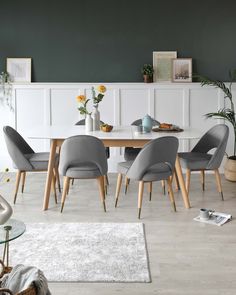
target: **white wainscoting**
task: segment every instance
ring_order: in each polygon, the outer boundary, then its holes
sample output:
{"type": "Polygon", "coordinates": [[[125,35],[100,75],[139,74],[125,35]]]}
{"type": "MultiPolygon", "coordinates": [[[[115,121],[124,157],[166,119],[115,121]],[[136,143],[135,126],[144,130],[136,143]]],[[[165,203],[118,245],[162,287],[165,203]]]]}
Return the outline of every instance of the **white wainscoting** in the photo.
{"type": "MultiPolygon", "coordinates": [[[[215,111],[224,106],[224,96],[220,90],[210,87],[201,87],[199,83],[183,83],[179,84],[171,83],[153,83],[149,84],[137,83],[103,83],[107,86],[107,91],[105,96],[99,107],[101,114],[101,119],[105,122],[115,125],[128,125],[138,118],[142,118],[145,114],[149,114],[156,119],[162,122],[171,122],[184,128],[189,127],[200,129],[203,133],[217,122],[212,119],[205,120],[204,113],[215,111]]],[[[77,109],[76,95],[85,94],[91,98],[91,87],[99,83],[31,83],[29,84],[15,84],[13,87],[13,97],[15,112],[10,112],[8,108],[2,105],[0,109],[1,123],[1,127],[5,125],[10,125],[17,129],[23,136],[28,127],[36,125],[48,125],[75,124],[81,117],[77,109]]],[[[2,132],[0,138],[0,168],[11,167],[11,162],[7,153],[2,132]]],[[[122,149],[115,148],[111,150],[111,157],[109,161],[109,171],[115,171],[117,162],[123,160],[122,149]]],[[[37,151],[48,151],[50,143],[46,140],[35,140],[27,139],[30,144],[37,151]]],[[[193,146],[194,142],[185,141],[181,143],[180,150],[187,151],[193,146]]],[[[228,153],[232,152],[232,129],[228,146],[228,153]]],[[[236,88],[234,84],[234,94],[236,94],[236,88]]]]}

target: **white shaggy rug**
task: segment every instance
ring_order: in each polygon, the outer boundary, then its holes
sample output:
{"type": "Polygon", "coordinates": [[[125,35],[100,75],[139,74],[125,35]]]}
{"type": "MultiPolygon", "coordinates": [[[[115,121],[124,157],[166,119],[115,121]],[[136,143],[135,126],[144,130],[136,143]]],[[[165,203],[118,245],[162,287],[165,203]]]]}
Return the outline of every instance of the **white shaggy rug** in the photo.
{"type": "Polygon", "coordinates": [[[142,223],[57,223],[55,224],[39,223],[26,224],[26,232],[20,237],[10,243],[10,255],[11,265],[21,264],[35,266],[42,270],[49,281],[99,282],[151,282],[150,276],[145,239],[144,228],[142,223]]]}

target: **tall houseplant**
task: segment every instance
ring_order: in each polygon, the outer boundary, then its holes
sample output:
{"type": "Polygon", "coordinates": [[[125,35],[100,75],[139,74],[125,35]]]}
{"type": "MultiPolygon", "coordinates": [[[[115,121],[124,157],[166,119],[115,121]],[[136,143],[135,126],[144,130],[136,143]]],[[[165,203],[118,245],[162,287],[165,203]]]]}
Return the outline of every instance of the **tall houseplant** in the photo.
{"type": "Polygon", "coordinates": [[[233,131],[234,136],[233,147],[233,155],[227,156],[228,160],[225,167],[225,178],[232,181],[236,181],[236,117],[235,108],[233,100],[232,89],[232,84],[236,79],[236,69],[232,70],[234,71],[229,71],[229,75],[230,81],[228,87],[223,81],[209,79],[208,77],[197,75],[201,83],[201,86],[209,85],[222,90],[224,94],[225,106],[224,108],[220,109],[216,112],[207,113],[205,116],[208,118],[223,119],[231,124],[233,131]]]}

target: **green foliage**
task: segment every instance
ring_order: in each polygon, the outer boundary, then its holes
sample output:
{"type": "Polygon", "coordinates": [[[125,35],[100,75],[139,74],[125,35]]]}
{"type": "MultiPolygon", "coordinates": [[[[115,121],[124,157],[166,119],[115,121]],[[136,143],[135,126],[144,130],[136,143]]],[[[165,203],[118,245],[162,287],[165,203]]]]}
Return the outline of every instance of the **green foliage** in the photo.
{"type": "Polygon", "coordinates": [[[234,132],[234,152],[233,157],[235,157],[236,155],[236,115],[235,110],[232,93],[231,88],[232,88],[232,84],[236,79],[236,69],[232,70],[234,71],[229,71],[230,82],[228,88],[227,86],[224,82],[216,80],[212,80],[207,77],[199,75],[194,76],[197,77],[201,83],[201,87],[206,85],[221,89],[224,94],[225,104],[227,99],[228,100],[230,104],[230,108],[226,108],[226,107],[221,109],[216,112],[207,113],[205,116],[208,118],[223,119],[227,121],[232,125],[234,132]]]}
{"type": "Polygon", "coordinates": [[[81,115],[82,113],[82,115],[85,114],[83,115],[90,114],[91,114],[91,112],[89,113],[86,106],[87,106],[87,104],[90,99],[87,99],[83,104],[82,102],[82,107],[81,105],[78,109],[81,115]]]}
{"type": "Polygon", "coordinates": [[[154,70],[152,65],[150,64],[144,64],[142,70],[142,74],[144,75],[153,76],[154,70]]]}

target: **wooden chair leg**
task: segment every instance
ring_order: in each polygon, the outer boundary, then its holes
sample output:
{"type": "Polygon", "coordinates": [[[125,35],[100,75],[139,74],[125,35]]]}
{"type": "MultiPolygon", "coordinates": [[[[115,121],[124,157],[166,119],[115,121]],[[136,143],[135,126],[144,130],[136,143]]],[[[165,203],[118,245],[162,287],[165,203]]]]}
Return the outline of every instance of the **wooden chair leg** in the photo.
{"type": "Polygon", "coordinates": [[[176,212],[176,207],[175,202],[174,195],[172,187],[171,179],[170,176],[167,180],[168,188],[169,195],[172,206],[175,212],[176,212]]]}
{"type": "Polygon", "coordinates": [[[165,181],[163,179],[161,182],[164,196],[166,194],[165,185],[165,181]]]}
{"type": "Polygon", "coordinates": [[[107,185],[109,186],[109,181],[107,173],[105,176],[107,185]]]}
{"type": "Polygon", "coordinates": [[[53,189],[55,199],[55,203],[57,204],[57,200],[56,187],[56,177],[55,173],[53,173],[52,182],[52,191],[53,189]]]}
{"type": "Polygon", "coordinates": [[[186,187],[187,193],[189,193],[190,185],[191,171],[192,170],[188,169],[186,171],[186,187]]]}
{"type": "Polygon", "coordinates": [[[201,177],[202,191],[205,191],[205,171],[203,170],[199,171],[201,172],[201,177]]]}
{"type": "Polygon", "coordinates": [[[68,196],[70,188],[70,184],[72,180],[70,177],[70,179],[67,187],[67,192],[66,193],[68,196]]]}
{"type": "Polygon", "coordinates": [[[215,171],[214,169],[216,179],[217,187],[219,193],[220,193],[222,200],[223,202],[224,200],[223,194],[222,190],[221,177],[218,169],[216,169],[215,171]]]}
{"type": "Polygon", "coordinates": [[[16,202],[16,200],[19,187],[21,177],[22,171],[17,170],[19,171],[17,171],[16,179],[16,183],[14,197],[14,205],[16,202]]]}
{"type": "Polygon", "coordinates": [[[100,197],[103,204],[104,212],[106,212],[105,196],[104,185],[104,177],[102,176],[98,177],[97,180],[99,185],[100,197]]]}
{"type": "Polygon", "coordinates": [[[130,181],[130,180],[127,176],[125,179],[125,195],[127,192],[128,188],[130,181]]]}
{"type": "Polygon", "coordinates": [[[63,190],[62,194],[61,207],[61,213],[62,213],[64,206],[65,201],[67,193],[70,180],[70,178],[66,176],[64,178],[63,190]]]}
{"type": "Polygon", "coordinates": [[[149,199],[150,202],[152,198],[152,182],[149,182],[148,185],[149,199]]]}
{"type": "Polygon", "coordinates": [[[180,191],[178,190],[180,190],[180,187],[178,178],[177,173],[175,168],[174,170],[174,174],[173,175],[175,183],[176,190],[180,191]]]}
{"type": "Polygon", "coordinates": [[[117,207],[118,200],[120,192],[122,180],[122,174],[120,173],[118,174],[117,183],[116,189],[115,202],[115,207],[117,207]]]}
{"type": "Polygon", "coordinates": [[[144,181],[139,181],[139,185],[138,200],[138,216],[139,220],[141,216],[142,202],[143,197],[144,185],[144,181]]]}
{"type": "Polygon", "coordinates": [[[104,187],[105,197],[107,194],[107,180],[106,175],[102,176],[104,177],[104,187]]]}
{"type": "Polygon", "coordinates": [[[58,168],[59,167],[55,167],[54,171],[55,171],[57,186],[58,184],[58,189],[61,194],[61,192],[60,177],[59,175],[58,168]]]}
{"type": "Polygon", "coordinates": [[[26,171],[22,172],[22,180],[21,184],[22,182],[21,192],[23,193],[24,192],[25,180],[26,176],[26,172],[24,172],[26,171]]]}

